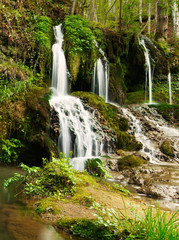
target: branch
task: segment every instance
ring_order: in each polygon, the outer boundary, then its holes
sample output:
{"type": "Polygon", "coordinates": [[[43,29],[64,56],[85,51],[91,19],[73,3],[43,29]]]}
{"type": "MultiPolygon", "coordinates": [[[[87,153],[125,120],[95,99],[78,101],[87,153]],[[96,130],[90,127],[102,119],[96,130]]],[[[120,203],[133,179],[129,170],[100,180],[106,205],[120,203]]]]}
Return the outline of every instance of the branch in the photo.
{"type": "Polygon", "coordinates": [[[117,0],[114,0],[113,4],[112,5],[109,10],[108,10],[106,14],[106,18],[105,19],[107,18],[107,14],[110,12],[117,0]]]}

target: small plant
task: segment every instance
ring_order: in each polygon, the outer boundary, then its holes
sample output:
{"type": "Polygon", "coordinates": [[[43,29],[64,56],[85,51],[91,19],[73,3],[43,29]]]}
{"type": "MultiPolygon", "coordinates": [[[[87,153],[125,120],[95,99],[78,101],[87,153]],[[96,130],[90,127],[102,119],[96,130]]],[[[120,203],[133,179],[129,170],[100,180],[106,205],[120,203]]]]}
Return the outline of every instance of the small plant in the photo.
{"type": "Polygon", "coordinates": [[[116,183],[113,183],[112,186],[115,190],[119,191],[125,195],[129,195],[130,193],[130,191],[128,190],[123,186],[116,183]]]}
{"type": "Polygon", "coordinates": [[[108,171],[101,159],[97,158],[93,158],[95,159],[87,159],[87,161],[85,163],[85,168],[89,174],[90,173],[92,175],[97,176],[102,178],[103,177],[106,175],[110,175],[108,173],[108,171]]]}
{"type": "Polygon", "coordinates": [[[11,140],[7,139],[2,139],[2,143],[1,156],[1,161],[4,163],[15,163],[18,159],[20,151],[20,149],[24,146],[21,142],[20,140],[13,138],[9,139],[11,140]]]}

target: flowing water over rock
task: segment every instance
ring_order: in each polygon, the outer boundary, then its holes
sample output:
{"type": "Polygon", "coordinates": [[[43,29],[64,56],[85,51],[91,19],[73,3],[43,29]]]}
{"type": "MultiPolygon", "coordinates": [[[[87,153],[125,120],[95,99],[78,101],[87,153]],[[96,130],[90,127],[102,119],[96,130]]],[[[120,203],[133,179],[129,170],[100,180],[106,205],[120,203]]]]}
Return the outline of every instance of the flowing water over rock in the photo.
{"type": "MultiPolygon", "coordinates": [[[[146,77],[145,92],[146,92],[147,88],[147,84],[148,82],[149,94],[149,104],[152,104],[152,72],[150,58],[149,51],[146,46],[145,43],[144,39],[142,37],[139,42],[139,44],[143,47],[144,51],[145,61],[146,77]]],[[[146,101],[146,96],[145,99],[146,101]]]]}
{"type": "Polygon", "coordinates": [[[123,112],[125,116],[129,119],[131,126],[131,134],[135,135],[138,141],[142,142],[143,146],[143,151],[149,158],[151,163],[170,162],[179,163],[179,130],[173,127],[170,127],[160,114],[157,113],[156,109],[148,107],[147,105],[140,106],[134,105],[136,106],[131,106],[127,109],[123,108],[123,112]],[[169,141],[171,145],[174,152],[174,156],[172,157],[162,153],[160,149],[161,145],[165,141],[169,141]]]}
{"type": "Polygon", "coordinates": [[[54,30],[56,41],[52,48],[54,57],[53,58],[52,88],[53,93],[50,101],[50,105],[56,109],[54,110],[58,113],[60,130],[58,131],[59,135],[58,144],[60,151],[64,153],[68,157],[71,150],[75,157],[90,157],[95,156],[101,154],[103,150],[103,146],[105,137],[103,133],[98,131],[98,135],[95,131],[95,123],[88,111],[85,110],[81,102],[78,98],[67,95],[67,74],[66,61],[62,47],[63,37],[61,25],[54,27],[54,30]]]}
{"type": "MultiPolygon", "coordinates": [[[[99,47],[99,51],[102,56],[104,60],[104,64],[100,58],[99,57],[94,66],[94,71],[92,85],[92,92],[95,93],[101,97],[106,101],[104,102],[108,102],[108,94],[109,76],[109,66],[107,58],[105,56],[103,51],[99,47]]],[[[99,46],[96,43],[97,47],[99,46]]]]}

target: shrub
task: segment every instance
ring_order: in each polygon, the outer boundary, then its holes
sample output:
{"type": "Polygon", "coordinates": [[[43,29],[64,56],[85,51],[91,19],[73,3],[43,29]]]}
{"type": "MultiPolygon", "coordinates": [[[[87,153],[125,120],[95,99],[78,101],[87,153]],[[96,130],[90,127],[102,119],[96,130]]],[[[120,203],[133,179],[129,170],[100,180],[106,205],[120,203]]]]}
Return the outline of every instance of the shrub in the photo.
{"type": "Polygon", "coordinates": [[[101,159],[97,158],[93,158],[95,159],[87,159],[87,161],[85,163],[85,168],[88,172],[89,173],[92,175],[98,176],[99,177],[103,177],[107,174],[107,170],[105,166],[104,165],[104,164],[101,159]]]}
{"type": "Polygon", "coordinates": [[[15,163],[18,159],[20,151],[20,149],[24,146],[21,142],[21,141],[17,139],[11,138],[10,140],[8,139],[2,139],[1,160],[4,163],[15,163]]]}

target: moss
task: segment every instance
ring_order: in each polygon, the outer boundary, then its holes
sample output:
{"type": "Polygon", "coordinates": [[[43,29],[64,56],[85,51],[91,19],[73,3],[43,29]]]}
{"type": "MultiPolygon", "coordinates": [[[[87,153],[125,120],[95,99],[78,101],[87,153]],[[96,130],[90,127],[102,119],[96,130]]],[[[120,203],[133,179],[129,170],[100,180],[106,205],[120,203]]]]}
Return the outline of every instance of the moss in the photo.
{"type": "Polygon", "coordinates": [[[89,194],[86,190],[82,189],[81,188],[79,192],[78,189],[76,194],[75,192],[75,195],[71,198],[72,202],[76,203],[80,203],[79,204],[87,207],[91,207],[93,205],[94,201],[94,200],[89,194]]]}
{"type": "Polygon", "coordinates": [[[131,155],[127,156],[118,160],[118,166],[119,170],[128,169],[138,166],[142,165],[142,164],[146,163],[145,161],[134,155],[131,155]]]}
{"type": "Polygon", "coordinates": [[[131,92],[127,93],[126,97],[127,95],[127,98],[125,100],[125,104],[129,104],[140,103],[144,103],[145,101],[145,92],[143,91],[138,91],[134,92],[131,92]]]}
{"type": "Polygon", "coordinates": [[[104,225],[97,224],[96,225],[95,220],[85,219],[61,219],[59,220],[58,221],[58,227],[64,230],[67,230],[75,235],[82,237],[86,239],[92,239],[96,240],[99,239],[110,240],[115,239],[115,234],[114,230],[110,229],[109,227],[105,227],[104,225]]]}
{"type": "Polygon", "coordinates": [[[54,197],[48,197],[44,199],[40,199],[42,200],[39,202],[37,207],[35,211],[39,214],[47,212],[51,213],[56,215],[57,214],[61,212],[60,208],[58,204],[58,199],[59,201],[58,197],[52,196],[54,197]]]}
{"type": "Polygon", "coordinates": [[[170,143],[171,142],[166,140],[161,144],[160,148],[161,152],[171,157],[175,156],[174,155],[174,153],[172,147],[170,143]]]}
{"type": "Polygon", "coordinates": [[[118,137],[118,141],[117,148],[120,149],[131,151],[136,150],[140,150],[142,148],[142,144],[141,143],[136,141],[135,137],[128,134],[124,132],[118,132],[117,137],[118,137]]]}
{"type": "Polygon", "coordinates": [[[129,128],[129,124],[127,119],[125,118],[120,118],[119,121],[119,130],[123,131],[127,131],[129,128]]]}

